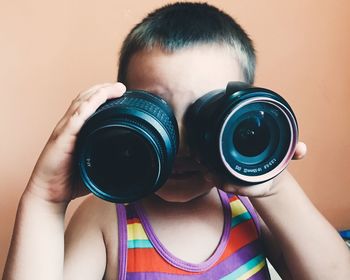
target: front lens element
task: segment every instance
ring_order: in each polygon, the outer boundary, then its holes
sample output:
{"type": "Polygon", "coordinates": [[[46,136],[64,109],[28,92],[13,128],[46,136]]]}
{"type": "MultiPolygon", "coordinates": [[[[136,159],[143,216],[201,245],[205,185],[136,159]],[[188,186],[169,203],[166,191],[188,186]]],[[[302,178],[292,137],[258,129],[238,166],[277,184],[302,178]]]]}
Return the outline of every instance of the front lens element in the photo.
{"type": "Polygon", "coordinates": [[[122,196],[136,195],[145,191],[146,187],[153,184],[157,179],[159,169],[156,154],[149,143],[141,136],[131,129],[117,126],[100,129],[93,136],[91,153],[89,159],[91,168],[89,168],[89,176],[95,185],[100,186],[100,190],[113,196],[115,195],[122,196]]]}
{"type": "Polygon", "coordinates": [[[221,156],[224,164],[229,171],[235,176],[244,180],[254,182],[259,180],[269,173],[274,174],[280,171],[278,167],[289,155],[289,151],[293,145],[294,141],[294,131],[286,111],[282,105],[274,101],[257,97],[256,99],[248,100],[240,104],[230,112],[222,127],[220,141],[221,156]]]}
{"type": "Polygon", "coordinates": [[[240,122],[234,132],[233,139],[233,143],[239,153],[245,156],[256,156],[263,152],[267,147],[270,141],[271,136],[269,128],[266,122],[264,111],[260,111],[255,114],[244,119],[240,122]]]}

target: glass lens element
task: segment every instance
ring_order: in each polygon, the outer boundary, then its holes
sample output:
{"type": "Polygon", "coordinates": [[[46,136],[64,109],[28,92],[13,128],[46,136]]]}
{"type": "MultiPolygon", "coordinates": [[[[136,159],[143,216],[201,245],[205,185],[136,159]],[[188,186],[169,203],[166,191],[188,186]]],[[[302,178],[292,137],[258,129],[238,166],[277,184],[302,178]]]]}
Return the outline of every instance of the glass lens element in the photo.
{"type": "Polygon", "coordinates": [[[240,122],[234,132],[233,137],[233,143],[239,153],[245,156],[256,156],[263,152],[269,144],[271,135],[270,134],[268,126],[264,118],[264,112],[260,112],[254,116],[245,119],[240,122]]]}
{"type": "Polygon", "coordinates": [[[155,158],[149,145],[143,138],[133,131],[129,129],[120,127],[112,127],[103,129],[103,133],[99,133],[96,137],[94,143],[94,148],[91,155],[91,162],[94,167],[91,171],[91,178],[96,184],[100,186],[103,191],[110,194],[116,193],[125,195],[138,193],[146,185],[151,184],[157,171],[155,167],[155,158]]]}

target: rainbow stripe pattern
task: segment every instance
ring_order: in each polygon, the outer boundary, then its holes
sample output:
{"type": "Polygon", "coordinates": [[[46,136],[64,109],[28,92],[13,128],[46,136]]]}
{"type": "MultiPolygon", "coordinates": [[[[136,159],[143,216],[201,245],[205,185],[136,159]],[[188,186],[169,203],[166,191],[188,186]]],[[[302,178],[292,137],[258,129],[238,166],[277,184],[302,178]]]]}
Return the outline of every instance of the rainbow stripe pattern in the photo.
{"type": "Polygon", "coordinates": [[[231,279],[270,279],[256,224],[246,206],[238,196],[229,196],[225,193],[221,193],[223,204],[229,216],[227,228],[227,232],[223,234],[221,241],[216,251],[208,260],[200,264],[190,264],[178,259],[164,248],[153,232],[148,222],[136,204],[129,204],[125,206],[127,223],[126,230],[127,245],[125,256],[125,268],[123,279],[132,280],[144,280],[148,279],[157,280],[167,280],[184,279],[188,280],[197,279],[222,279],[226,280],[231,279]]]}

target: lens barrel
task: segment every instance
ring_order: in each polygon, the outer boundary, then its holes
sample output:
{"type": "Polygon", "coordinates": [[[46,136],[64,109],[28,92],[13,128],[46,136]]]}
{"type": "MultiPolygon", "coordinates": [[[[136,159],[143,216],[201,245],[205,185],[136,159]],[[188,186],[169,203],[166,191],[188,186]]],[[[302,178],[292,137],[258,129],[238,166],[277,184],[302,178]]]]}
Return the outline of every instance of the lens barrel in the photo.
{"type": "MultiPolygon", "coordinates": [[[[99,107],[96,111],[84,124],[78,136],[76,150],[76,159],[78,171],[83,182],[90,191],[102,199],[119,203],[132,202],[158,190],[165,182],[171,173],[179,142],[178,126],[172,110],[165,100],[146,91],[134,90],[125,93],[122,97],[110,100],[99,107]]],[[[200,98],[188,108],[185,117],[186,136],[192,152],[197,155],[204,164],[217,172],[242,185],[246,185],[263,182],[271,179],[284,170],[293,156],[298,138],[298,125],[294,114],[288,103],[279,95],[269,89],[254,87],[242,82],[230,82],[225,89],[211,91],[200,98]]]]}
{"type": "Polygon", "coordinates": [[[120,203],[131,202],[156,191],[163,185],[171,172],[176,153],[178,148],[179,138],[177,122],[171,108],[166,101],[157,96],[145,91],[135,90],[137,91],[128,91],[120,98],[109,100],[100,107],[85,123],[78,136],[76,151],[78,169],[83,182],[90,191],[99,197],[106,200],[120,203]]]}
{"type": "Polygon", "coordinates": [[[298,140],[298,125],[294,114],[288,103],[278,94],[268,89],[253,87],[248,84],[240,82],[230,82],[224,90],[217,90],[207,93],[190,106],[186,113],[185,120],[188,140],[192,151],[200,158],[202,162],[212,169],[243,185],[267,181],[277,175],[286,168],[295,151],[296,144],[298,140]]]}

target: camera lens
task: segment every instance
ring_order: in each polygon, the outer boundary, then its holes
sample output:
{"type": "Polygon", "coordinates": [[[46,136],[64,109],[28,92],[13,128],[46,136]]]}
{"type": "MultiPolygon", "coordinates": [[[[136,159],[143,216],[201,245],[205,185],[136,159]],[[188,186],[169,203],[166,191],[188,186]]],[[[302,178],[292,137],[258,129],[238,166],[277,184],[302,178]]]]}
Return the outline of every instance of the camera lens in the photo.
{"type": "Polygon", "coordinates": [[[108,101],[99,108],[86,122],[79,133],[76,150],[79,171],[83,182],[89,190],[99,197],[103,199],[115,202],[128,202],[136,200],[154,192],[162,186],[170,174],[178,146],[178,129],[176,119],[169,105],[161,98],[148,92],[142,91],[127,91],[122,97],[108,101]]]}
{"type": "Polygon", "coordinates": [[[232,173],[236,171],[244,176],[246,172],[251,172],[250,176],[256,176],[261,175],[270,168],[264,168],[264,165],[271,161],[276,164],[284,158],[288,153],[291,137],[290,126],[287,117],[278,107],[278,103],[274,103],[264,97],[253,97],[241,102],[226,116],[220,132],[220,155],[223,163],[232,173]],[[226,141],[233,135],[234,141],[226,141]]]}
{"type": "Polygon", "coordinates": [[[128,128],[118,127],[108,127],[94,134],[93,146],[97,147],[91,151],[91,162],[93,162],[95,167],[89,172],[89,176],[95,185],[103,187],[103,190],[113,196],[119,195],[126,196],[133,195],[138,186],[145,185],[152,185],[158,176],[157,159],[154,152],[148,142],[140,135],[128,128]]]}
{"type": "Polygon", "coordinates": [[[237,127],[233,133],[233,143],[235,147],[239,153],[245,156],[256,156],[263,152],[267,147],[270,141],[270,137],[271,137],[269,129],[264,118],[264,112],[260,110],[259,115],[248,117],[240,122],[237,127]]]}
{"type": "Polygon", "coordinates": [[[230,82],[225,90],[216,90],[206,94],[189,107],[185,117],[188,138],[191,149],[206,165],[240,183],[247,184],[267,181],[280,173],[287,165],[294,153],[298,135],[297,123],[293,111],[287,102],[278,94],[268,89],[252,87],[246,83],[236,82],[230,82]]]}

